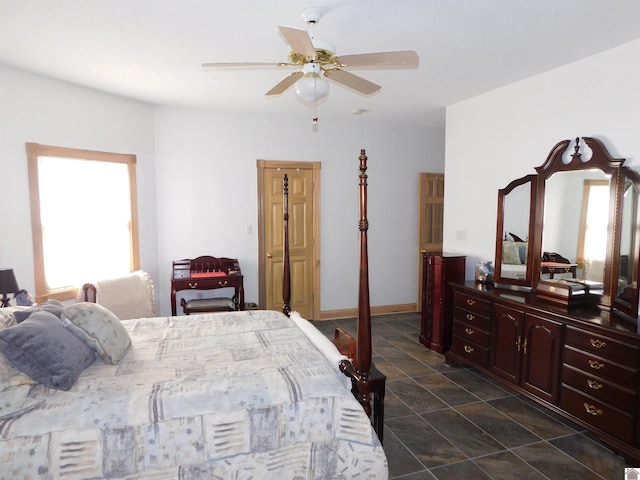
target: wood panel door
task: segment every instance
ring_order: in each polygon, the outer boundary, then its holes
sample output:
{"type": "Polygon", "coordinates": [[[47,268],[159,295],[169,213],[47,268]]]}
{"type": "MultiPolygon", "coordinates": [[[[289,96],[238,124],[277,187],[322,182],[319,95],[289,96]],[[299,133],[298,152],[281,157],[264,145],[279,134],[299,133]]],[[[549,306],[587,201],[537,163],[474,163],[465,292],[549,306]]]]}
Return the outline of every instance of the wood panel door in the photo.
{"type": "Polygon", "coordinates": [[[260,307],[272,310],[281,310],[283,303],[282,287],[283,281],[283,180],[285,172],[289,180],[289,247],[291,274],[291,309],[300,313],[304,318],[313,319],[319,317],[319,245],[317,241],[319,237],[319,163],[258,161],[259,199],[259,287],[260,307]]]}
{"type": "Polygon", "coordinates": [[[505,379],[515,384],[520,384],[521,372],[522,354],[524,319],[524,313],[502,305],[498,305],[494,304],[492,318],[492,339],[489,368],[496,374],[505,379]]]}
{"type": "Polygon", "coordinates": [[[418,233],[419,237],[418,241],[419,249],[417,258],[418,264],[418,283],[417,306],[419,312],[422,308],[422,284],[423,280],[422,261],[422,254],[426,252],[442,252],[443,244],[444,179],[444,174],[440,173],[419,173],[419,206],[418,233]]]}
{"type": "Polygon", "coordinates": [[[530,314],[525,314],[524,339],[523,350],[522,381],[522,388],[551,403],[555,403],[558,397],[559,389],[560,361],[561,353],[563,328],[562,324],[530,314]]]}

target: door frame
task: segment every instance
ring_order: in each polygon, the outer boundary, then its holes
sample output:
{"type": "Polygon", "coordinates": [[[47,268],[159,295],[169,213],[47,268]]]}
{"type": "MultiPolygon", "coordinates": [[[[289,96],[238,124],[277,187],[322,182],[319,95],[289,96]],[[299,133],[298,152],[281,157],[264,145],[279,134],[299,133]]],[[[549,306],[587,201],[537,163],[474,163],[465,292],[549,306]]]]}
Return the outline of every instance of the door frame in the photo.
{"type": "Polygon", "coordinates": [[[262,309],[266,306],[266,261],[264,211],[265,206],[264,195],[265,169],[303,169],[312,171],[312,207],[313,211],[312,220],[313,237],[312,256],[313,306],[312,305],[313,319],[320,319],[320,176],[321,162],[312,162],[265,160],[260,159],[256,160],[257,174],[258,223],[258,268],[259,304],[262,309]]]}
{"type": "MultiPolygon", "coordinates": [[[[438,247],[423,248],[426,243],[422,226],[422,222],[425,216],[424,208],[426,195],[425,188],[425,182],[432,178],[438,180],[441,176],[443,180],[443,192],[442,197],[443,213],[444,215],[444,173],[434,172],[419,172],[418,179],[418,245],[417,260],[418,268],[417,291],[416,311],[421,312],[422,308],[423,258],[423,254],[428,251],[442,251],[443,244],[442,239],[438,247]]],[[[444,216],[441,221],[444,222],[444,216]]],[[[440,228],[443,229],[443,223],[440,228]]]]}

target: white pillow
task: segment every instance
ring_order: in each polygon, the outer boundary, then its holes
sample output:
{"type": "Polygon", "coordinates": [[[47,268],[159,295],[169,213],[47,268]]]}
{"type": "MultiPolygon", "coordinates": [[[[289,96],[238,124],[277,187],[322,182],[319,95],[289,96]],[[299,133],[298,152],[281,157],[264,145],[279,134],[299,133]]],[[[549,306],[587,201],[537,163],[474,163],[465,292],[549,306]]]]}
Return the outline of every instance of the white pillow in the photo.
{"type": "Polygon", "coordinates": [[[127,351],[131,343],[128,333],[116,315],[98,303],[82,302],[66,307],[62,315],[62,321],[68,329],[95,350],[106,363],[117,364],[127,351]]]}
{"type": "Polygon", "coordinates": [[[506,264],[516,264],[514,265],[522,264],[518,245],[514,242],[508,241],[503,241],[503,263],[506,264]]]}

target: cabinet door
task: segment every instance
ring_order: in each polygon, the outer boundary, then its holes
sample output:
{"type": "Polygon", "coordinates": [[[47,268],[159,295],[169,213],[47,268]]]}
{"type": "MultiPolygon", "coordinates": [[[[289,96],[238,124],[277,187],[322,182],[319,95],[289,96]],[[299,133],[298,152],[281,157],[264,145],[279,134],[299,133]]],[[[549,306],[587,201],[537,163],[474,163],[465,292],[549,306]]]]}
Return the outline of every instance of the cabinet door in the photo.
{"type": "Polygon", "coordinates": [[[492,326],[492,337],[490,363],[490,369],[496,374],[516,384],[520,384],[520,376],[522,356],[524,313],[515,309],[494,303],[494,308],[492,326]]]}
{"type": "Polygon", "coordinates": [[[551,403],[557,403],[559,389],[560,361],[563,331],[562,324],[530,314],[526,314],[525,318],[522,350],[523,358],[521,386],[526,390],[551,403]]]}

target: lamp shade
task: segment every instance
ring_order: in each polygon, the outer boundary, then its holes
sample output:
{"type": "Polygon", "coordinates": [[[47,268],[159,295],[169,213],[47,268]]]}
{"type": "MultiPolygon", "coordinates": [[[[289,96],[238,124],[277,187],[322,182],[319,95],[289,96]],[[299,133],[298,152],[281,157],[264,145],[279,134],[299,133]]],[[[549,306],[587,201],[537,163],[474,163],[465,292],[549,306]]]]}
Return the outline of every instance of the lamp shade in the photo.
{"type": "Polygon", "coordinates": [[[0,293],[4,294],[11,293],[15,293],[19,291],[19,289],[13,269],[0,269],[0,293]]]}
{"type": "Polygon", "coordinates": [[[296,95],[308,103],[312,103],[327,96],[329,92],[329,82],[322,76],[320,66],[316,63],[310,63],[303,65],[303,77],[295,83],[295,87],[296,95]]]}

